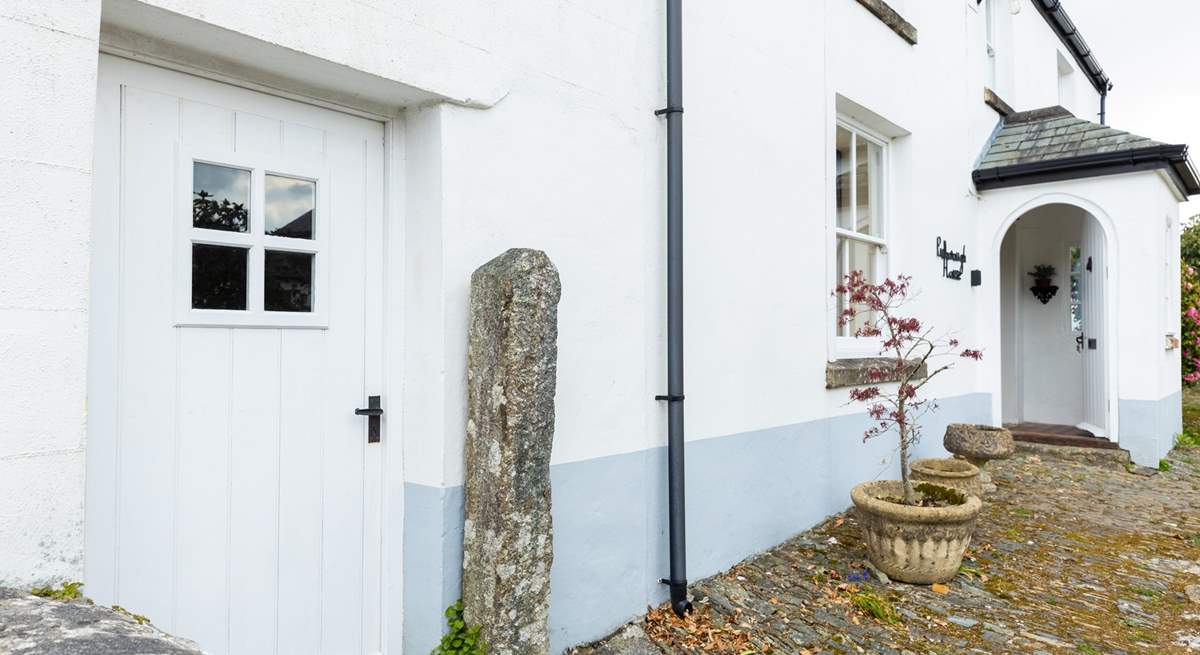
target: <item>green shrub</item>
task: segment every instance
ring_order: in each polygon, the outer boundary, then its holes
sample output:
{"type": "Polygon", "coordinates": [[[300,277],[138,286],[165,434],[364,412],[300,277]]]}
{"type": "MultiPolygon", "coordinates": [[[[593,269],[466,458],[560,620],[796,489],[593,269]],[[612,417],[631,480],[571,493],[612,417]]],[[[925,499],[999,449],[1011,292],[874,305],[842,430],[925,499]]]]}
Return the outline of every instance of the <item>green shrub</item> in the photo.
{"type": "Polygon", "coordinates": [[[30,593],[35,596],[56,600],[65,601],[79,599],[82,595],[79,589],[83,586],[83,582],[64,582],[60,588],[56,588],[52,586],[35,587],[30,590],[30,593]]]}
{"type": "Polygon", "coordinates": [[[1180,245],[1181,257],[1186,265],[1190,265],[1194,268],[1200,269],[1200,215],[1196,215],[1184,221],[1184,227],[1180,236],[1180,245]]]}
{"type": "Polygon", "coordinates": [[[1180,448],[1189,448],[1200,447],[1200,430],[1185,428],[1183,432],[1176,437],[1175,447],[1180,448]]]}
{"type": "Polygon", "coordinates": [[[463,605],[461,599],[453,605],[447,608],[444,613],[449,627],[449,632],[443,636],[439,645],[430,655],[486,655],[486,647],[480,635],[481,627],[469,627],[463,617],[463,605]]]}
{"type": "Polygon", "coordinates": [[[1158,467],[1159,472],[1169,472],[1172,467],[1169,461],[1165,459],[1160,459],[1158,467]]]}
{"type": "Polygon", "coordinates": [[[1180,339],[1183,382],[1190,384],[1200,381],[1200,277],[1197,273],[1197,268],[1183,260],[1181,264],[1181,327],[1180,339]]]}

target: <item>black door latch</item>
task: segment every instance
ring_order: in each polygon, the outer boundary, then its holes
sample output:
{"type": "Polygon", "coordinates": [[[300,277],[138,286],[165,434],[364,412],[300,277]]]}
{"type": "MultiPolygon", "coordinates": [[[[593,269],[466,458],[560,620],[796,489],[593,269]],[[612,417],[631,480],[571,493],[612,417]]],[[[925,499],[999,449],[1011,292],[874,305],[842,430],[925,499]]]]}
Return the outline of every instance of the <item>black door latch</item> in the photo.
{"type": "Polygon", "coordinates": [[[381,418],[385,411],[381,407],[381,397],[377,395],[368,397],[368,408],[357,408],[354,412],[356,415],[368,417],[368,443],[378,443],[380,440],[380,430],[381,418]]]}

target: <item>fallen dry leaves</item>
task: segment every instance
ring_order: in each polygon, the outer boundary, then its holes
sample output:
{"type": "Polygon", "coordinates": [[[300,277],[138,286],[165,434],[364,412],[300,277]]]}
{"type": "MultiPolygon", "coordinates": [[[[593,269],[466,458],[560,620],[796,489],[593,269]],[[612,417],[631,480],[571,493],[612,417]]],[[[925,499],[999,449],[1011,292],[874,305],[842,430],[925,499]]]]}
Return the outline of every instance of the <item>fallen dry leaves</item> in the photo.
{"type": "Polygon", "coordinates": [[[645,625],[645,632],[654,641],[673,650],[697,653],[711,653],[715,655],[744,655],[748,653],[771,653],[770,646],[756,643],[751,637],[748,630],[741,629],[731,622],[719,626],[714,620],[710,608],[702,606],[681,619],[676,617],[668,605],[664,604],[657,608],[648,608],[645,625]]]}

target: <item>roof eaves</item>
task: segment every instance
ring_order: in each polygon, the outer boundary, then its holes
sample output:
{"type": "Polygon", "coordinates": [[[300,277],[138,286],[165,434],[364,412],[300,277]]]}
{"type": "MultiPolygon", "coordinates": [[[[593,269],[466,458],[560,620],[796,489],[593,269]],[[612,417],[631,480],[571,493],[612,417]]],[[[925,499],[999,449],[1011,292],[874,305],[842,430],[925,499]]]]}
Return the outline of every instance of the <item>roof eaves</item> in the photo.
{"type": "Polygon", "coordinates": [[[1039,12],[1065,45],[1097,91],[1102,95],[1106,95],[1113,87],[1113,83],[1102,68],[1088,45],[1064,9],[1062,0],[1031,0],[1039,12]]]}
{"type": "Polygon", "coordinates": [[[1056,181],[1094,177],[1158,169],[1165,169],[1183,194],[1187,196],[1200,195],[1200,177],[1189,159],[1187,145],[1155,145],[1147,147],[1092,154],[976,169],[971,175],[978,191],[1056,181]]]}
{"type": "Polygon", "coordinates": [[[1188,154],[1188,147],[1185,145],[1175,147],[1181,148],[1181,152],[1175,157],[1170,160],[1173,176],[1179,179],[1181,183],[1181,187],[1187,196],[1200,195],[1200,177],[1188,154]]]}

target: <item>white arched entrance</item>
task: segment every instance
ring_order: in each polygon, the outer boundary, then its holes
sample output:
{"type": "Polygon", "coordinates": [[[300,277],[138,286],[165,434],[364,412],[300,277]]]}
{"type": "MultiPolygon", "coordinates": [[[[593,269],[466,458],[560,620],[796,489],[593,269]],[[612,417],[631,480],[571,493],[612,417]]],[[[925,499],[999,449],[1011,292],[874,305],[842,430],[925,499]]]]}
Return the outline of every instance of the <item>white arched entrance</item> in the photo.
{"type": "Polygon", "coordinates": [[[993,236],[990,252],[992,307],[995,320],[991,342],[999,347],[990,369],[997,395],[993,400],[993,412],[997,422],[1035,424],[1078,429],[1116,441],[1118,437],[1117,366],[1117,235],[1108,213],[1091,201],[1067,193],[1044,194],[1011,210],[993,236]],[[1039,266],[1055,268],[1051,281],[1038,283],[1029,273],[1039,266]]]}

